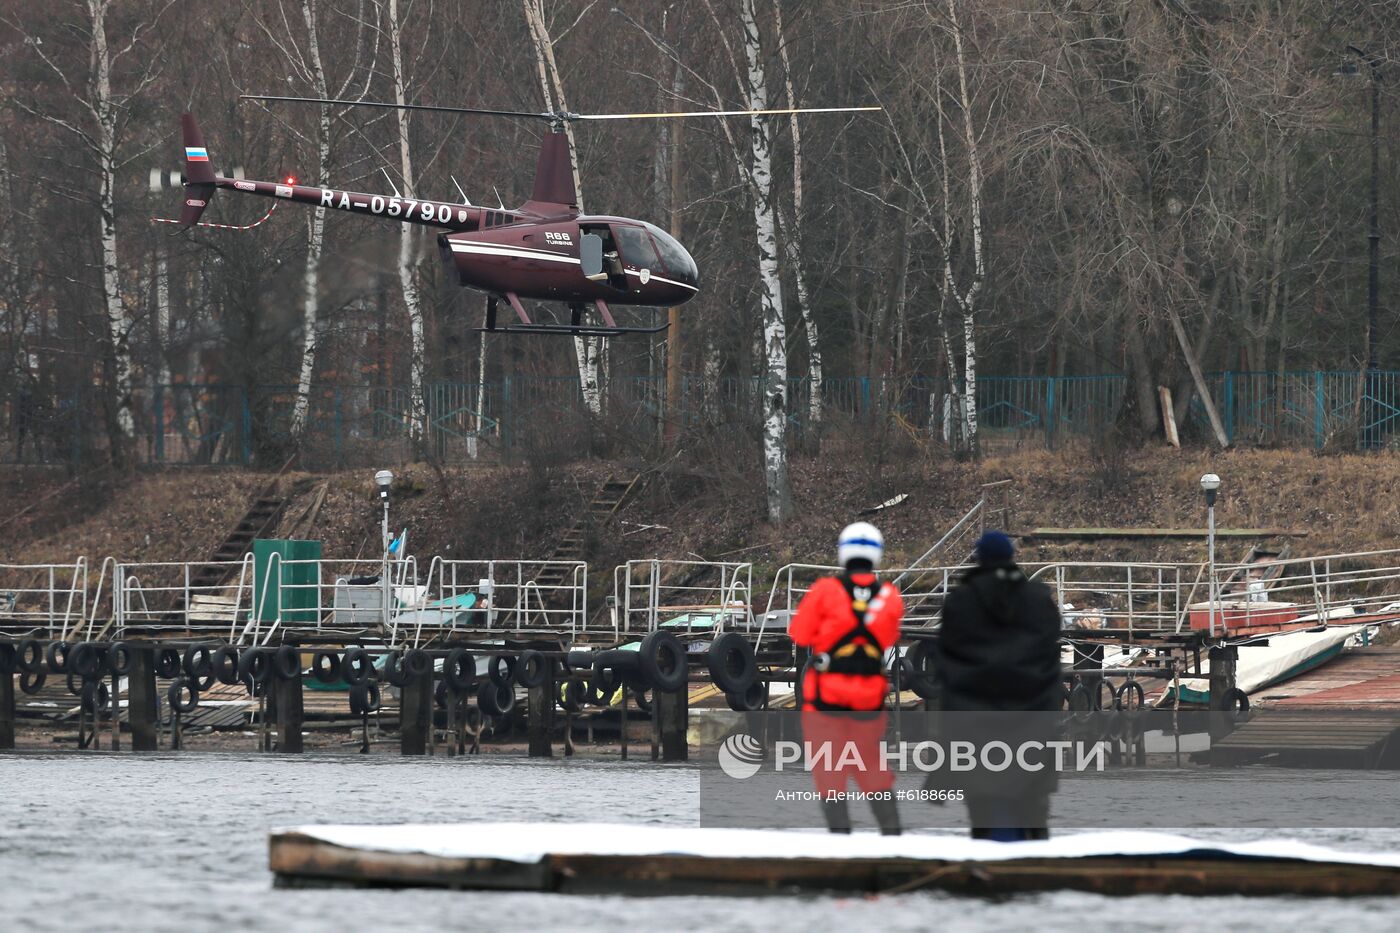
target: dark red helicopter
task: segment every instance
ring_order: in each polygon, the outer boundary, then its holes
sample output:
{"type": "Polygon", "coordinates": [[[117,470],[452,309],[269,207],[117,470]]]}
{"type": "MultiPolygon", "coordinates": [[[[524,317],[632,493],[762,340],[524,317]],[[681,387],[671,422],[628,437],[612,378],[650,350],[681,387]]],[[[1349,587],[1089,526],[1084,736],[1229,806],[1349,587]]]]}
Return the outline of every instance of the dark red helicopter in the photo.
{"type": "Polygon", "coordinates": [[[443,229],[436,237],[443,260],[462,285],[489,295],[485,331],[604,336],[655,332],[664,328],[619,327],[609,305],[668,307],[685,303],[698,293],[700,286],[698,267],[684,246],[666,232],[644,220],[579,213],[564,124],[571,121],[745,116],[755,114],[825,113],[876,110],[880,107],[821,108],[594,115],[559,112],[545,113],[243,94],[244,99],[272,102],[331,104],[434,111],[543,120],[548,126],[538,157],[531,198],[516,209],[491,209],[477,206],[300,185],[291,176],[279,183],[216,175],[199,127],[191,113],[181,117],[185,159],[183,209],[177,222],[182,230],[197,226],[224,227],[199,221],[217,188],[443,229]],[[566,303],[572,313],[569,325],[533,321],[520,299],[566,303]],[[498,299],[505,298],[520,319],[517,325],[497,325],[498,299]],[[584,322],[584,311],[589,303],[597,309],[603,326],[584,322]]]}

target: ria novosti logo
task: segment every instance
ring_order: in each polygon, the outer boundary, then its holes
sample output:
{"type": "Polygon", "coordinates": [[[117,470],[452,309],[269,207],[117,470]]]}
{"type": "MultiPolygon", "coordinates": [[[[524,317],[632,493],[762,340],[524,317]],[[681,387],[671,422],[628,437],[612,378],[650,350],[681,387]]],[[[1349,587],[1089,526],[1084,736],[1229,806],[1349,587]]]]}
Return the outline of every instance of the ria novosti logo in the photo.
{"type": "Polygon", "coordinates": [[[719,747],[717,757],[721,769],[728,777],[740,780],[750,778],[760,770],[764,759],[764,748],[758,740],[745,733],[734,733],[727,737],[719,747]]]}

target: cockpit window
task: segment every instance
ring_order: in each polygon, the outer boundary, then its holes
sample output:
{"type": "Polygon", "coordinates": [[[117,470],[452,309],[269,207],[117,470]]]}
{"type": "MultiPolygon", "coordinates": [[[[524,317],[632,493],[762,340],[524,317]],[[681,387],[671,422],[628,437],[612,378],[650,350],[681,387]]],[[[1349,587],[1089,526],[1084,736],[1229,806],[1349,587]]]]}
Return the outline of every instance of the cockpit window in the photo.
{"type": "Polygon", "coordinates": [[[625,263],[641,268],[654,268],[658,265],[656,253],[646,232],[640,228],[631,226],[618,225],[614,226],[614,235],[621,249],[622,257],[625,263]]]}
{"type": "Polygon", "coordinates": [[[693,260],[683,246],[668,233],[648,223],[647,229],[651,234],[666,269],[670,274],[693,281],[699,276],[693,260]]]}

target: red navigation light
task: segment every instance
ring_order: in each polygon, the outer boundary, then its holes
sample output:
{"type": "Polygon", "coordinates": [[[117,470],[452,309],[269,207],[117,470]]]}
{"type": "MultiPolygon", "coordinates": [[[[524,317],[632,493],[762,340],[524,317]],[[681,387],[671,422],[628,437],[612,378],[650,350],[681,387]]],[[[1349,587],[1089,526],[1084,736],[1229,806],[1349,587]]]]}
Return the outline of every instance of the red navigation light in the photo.
{"type": "Polygon", "coordinates": [[[295,176],[288,175],[285,180],[285,184],[292,185],[296,183],[296,179],[295,176]]]}

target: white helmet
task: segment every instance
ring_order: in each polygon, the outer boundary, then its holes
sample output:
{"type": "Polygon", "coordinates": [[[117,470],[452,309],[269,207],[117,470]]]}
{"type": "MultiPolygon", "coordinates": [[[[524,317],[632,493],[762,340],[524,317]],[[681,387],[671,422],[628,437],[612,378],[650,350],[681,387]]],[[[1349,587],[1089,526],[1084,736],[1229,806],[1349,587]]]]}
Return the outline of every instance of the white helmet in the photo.
{"type": "Polygon", "coordinates": [[[838,540],[838,563],[844,566],[854,559],[867,559],[877,569],[880,565],[883,553],[883,536],[875,526],[866,522],[857,522],[847,526],[842,532],[838,540]]]}

